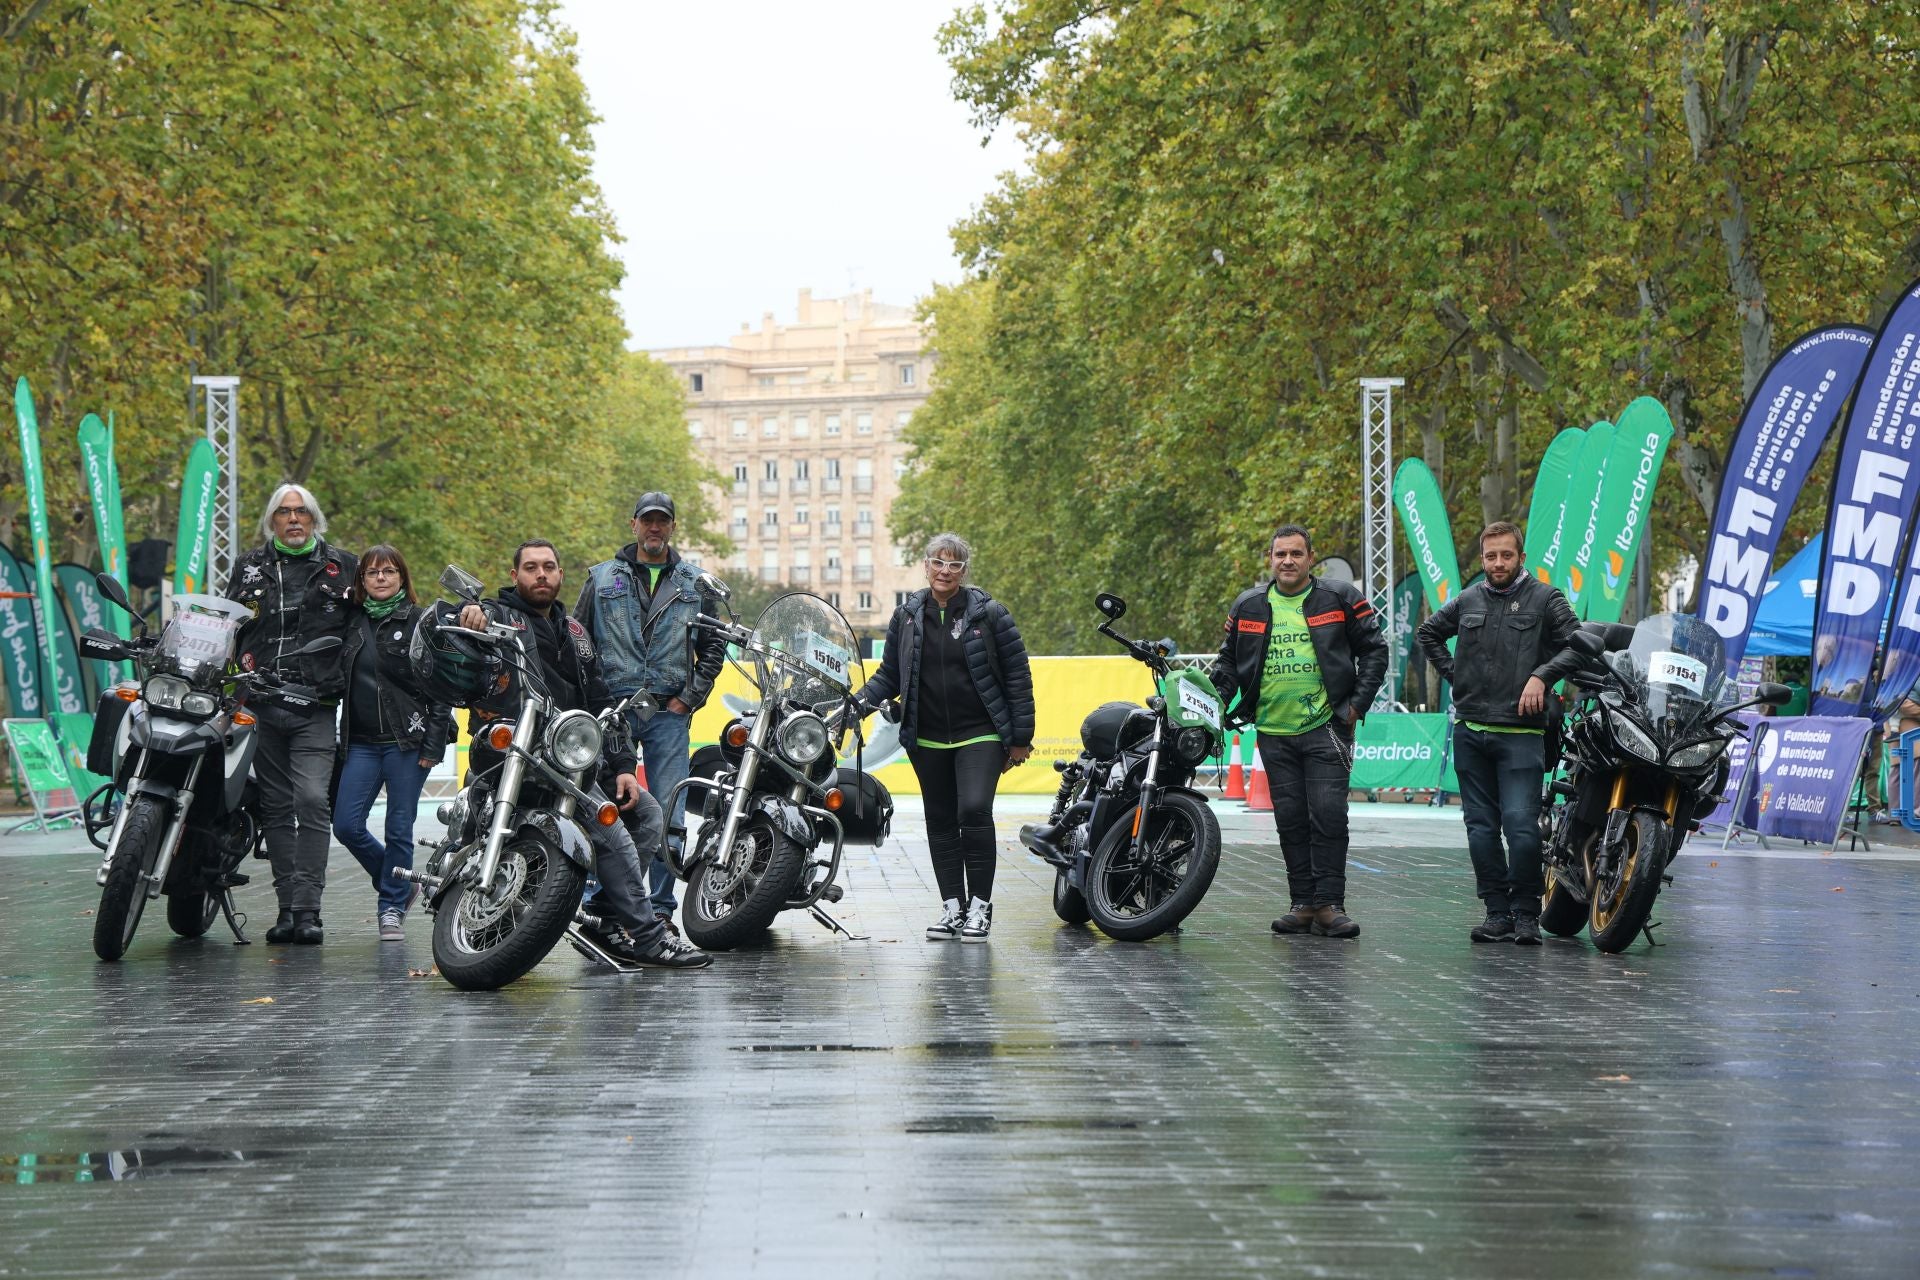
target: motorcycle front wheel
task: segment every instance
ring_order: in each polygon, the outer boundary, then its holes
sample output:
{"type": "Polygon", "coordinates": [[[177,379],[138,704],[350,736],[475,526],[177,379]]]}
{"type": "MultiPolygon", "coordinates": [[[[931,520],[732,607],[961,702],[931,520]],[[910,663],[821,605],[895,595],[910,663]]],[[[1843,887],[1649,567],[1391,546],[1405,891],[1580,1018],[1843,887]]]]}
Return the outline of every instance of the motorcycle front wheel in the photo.
{"type": "Polygon", "coordinates": [[[1155,808],[1145,814],[1142,853],[1135,855],[1132,821],[1117,821],[1102,838],[1092,858],[1087,875],[1086,902],[1092,921],[1110,937],[1127,942],[1151,939],[1178,925],[1196,908],[1206,893],[1219,865],[1220,837],[1217,821],[1209,806],[1192,796],[1177,792],[1164,795],[1155,808]]]}
{"type": "Polygon", "coordinates": [[[1626,847],[1621,858],[1608,876],[1590,874],[1589,934],[1596,947],[1603,952],[1620,953],[1637,938],[1649,917],[1661,885],[1661,877],[1667,863],[1668,827],[1654,815],[1635,811],[1623,835],[1626,847]]]}
{"type": "MultiPolygon", "coordinates": [[[[687,939],[704,950],[730,950],[747,943],[764,933],[793,894],[806,859],[806,850],[777,829],[767,817],[757,814],[740,824],[732,857],[719,867],[703,857],[688,880],[682,920],[687,939]]],[[[722,828],[718,817],[709,823],[716,832],[722,828]]]]}
{"type": "Polygon", "coordinates": [[[495,990],[529,973],[554,947],[567,929],[581,900],[587,874],[546,840],[529,836],[512,840],[503,851],[496,874],[497,897],[492,898],[463,883],[454,885],[442,899],[434,923],[432,947],[437,969],[453,986],[465,990],[495,990]]]}
{"type": "Polygon", "coordinates": [[[154,796],[139,795],[128,800],[128,810],[95,917],[93,944],[97,957],[107,961],[118,961],[129,947],[145,908],[150,875],[157,863],[167,823],[168,805],[154,796]]]}

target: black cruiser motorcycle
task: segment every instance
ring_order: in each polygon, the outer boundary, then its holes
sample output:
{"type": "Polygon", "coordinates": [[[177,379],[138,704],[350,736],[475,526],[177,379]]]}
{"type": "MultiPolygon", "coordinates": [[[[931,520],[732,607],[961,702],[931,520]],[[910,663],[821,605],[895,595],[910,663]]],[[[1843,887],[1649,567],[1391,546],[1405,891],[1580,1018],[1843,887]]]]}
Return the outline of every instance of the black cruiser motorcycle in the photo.
{"type": "Polygon", "coordinates": [[[1620,952],[1642,933],[1684,839],[1718,803],[1728,777],[1727,747],[1740,731],[1732,713],[1756,705],[1782,705],[1791,694],[1783,684],[1761,684],[1752,700],[1734,702],[1739,687],[1726,679],[1723,643],[1714,629],[1693,617],[1662,613],[1631,628],[1617,624],[1585,623],[1572,642],[1588,664],[1568,680],[1579,699],[1567,716],[1562,764],[1547,784],[1541,811],[1545,892],[1542,899],[1540,927],[1557,936],[1575,936],[1584,928],[1601,952],[1620,952]]]}
{"type": "Polygon", "coordinates": [[[1111,627],[1127,609],[1122,598],[1103,592],[1094,603],[1106,619],[1097,629],[1149,668],[1162,690],[1143,705],[1110,701],[1089,713],[1081,727],[1083,750],[1075,761],[1055,761],[1062,780],[1047,823],[1022,827],[1022,844],[1057,869],[1052,901],[1056,914],[1069,924],[1092,922],[1118,941],[1150,940],[1178,925],[1200,904],[1217,871],[1220,848],[1219,825],[1205,798],[1191,786],[1196,770],[1222,747],[1222,703],[1202,665],[1180,664],[1171,641],[1145,642],[1125,638],[1111,627]]]}
{"type": "MultiPolygon", "coordinates": [[[[119,960],[130,945],[149,899],[166,895],[168,926],[181,937],[202,937],[222,913],[239,943],[247,942],[230,890],[249,881],[237,868],[261,841],[256,787],[250,772],[257,745],[256,720],[245,704],[274,700],[290,706],[311,706],[317,694],[264,671],[229,673],[239,628],[253,616],[246,606],[214,596],[183,593],[172,596],[173,615],[157,637],[151,634],[116,579],[103,573],[95,579],[102,596],[132,616],[139,634],[124,640],[98,627],[83,634],[78,647],[89,657],[134,663],[140,678],[102,692],[88,749],[88,769],[113,780],[89,796],[82,810],[89,839],[105,852],[95,880],[103,889],[94,924],[93,946],[101,960],[119,960]]],[[[304,657],[339,647],[337,636],[314,639],[297,652],[304,657]]]]}
{"type": "MultiPolygon", "coordinates": [[[[692,626],[717,632],[728,641],[730,660],[756,688],[760,699],[722,729],[718,766],[708,777],[696,772],[678,784],[664,803],[669,814],[683,792],[692,799],[686,811],[703,819],[697,837],[671,858],[688,887],[681,920],[688,940],[706,950],[731,950],[761,937],[782,911],[803,910],[836,933],[856,937],[823,908],[844,896],[839,879],[846,844],[880,846],[890,826],[894,806],[885,786],[863,769],[858,707],[851,693],[865,678],[852,629],[837,609],[820,596],[796,591],[772,600],[752,628],[702,614],[692,626]],[[853,767],[840,767],[851,739],[853,767]]],[[[703,574],[703,587],[724,602],[731,596],[727,586],[711,574],[703,574]]],[[[668,834],[685,837],[685,825],[673,825],[668,834]]]]}

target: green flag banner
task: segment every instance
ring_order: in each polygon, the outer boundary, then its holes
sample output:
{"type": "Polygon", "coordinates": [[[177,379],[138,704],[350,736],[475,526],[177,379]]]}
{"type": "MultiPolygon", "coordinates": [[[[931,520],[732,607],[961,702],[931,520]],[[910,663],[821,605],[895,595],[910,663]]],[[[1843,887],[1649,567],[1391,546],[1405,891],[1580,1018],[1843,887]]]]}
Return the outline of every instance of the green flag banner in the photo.
{"type": "Polygon", "coordinates": [[[1587,433],[1584,428],[1570,427],[1560,431],[1548,445],[1536,473],[1525,526],[1524,565],[1538,576],[1551,547],[1556,558],[1563,536],[1567,486],[1587,433]]]}
{"type": "MultiPolygon", "coordinates": [[[[23,479],[27,495],[34,562],[36,600],[41,626],[52,629],[63,618],[54,587],[49,546],[50,538],[37,414],[26,378],[20,377],[16,383],[15,408],[22,449],[23,479]]],[[[44,689],[53,695],[54,710],[87,710],[79,692],[77,662],[69,669],[62,669],[63,652],[55,630],[43,630],[42,656],[47,677],[44,689]]],[[[67,646],[72,644],[70,629],[67,634],[67,646]]]]}
{"type": "Polygon", "coordinates": [[[41,694],[40,644],[30,580],[24,568],[11,552],[0,545],[0,591],[10,594],[0,598],[0,671],[4,676],[12,716],[33,720],[46,714],[41,694]]]}
{"type": "Polygon", "coordinates": [[[1409,572],[1394,587],[1392,601],[1392,660],[1395,672],[1395,688],[1401,703],[1410,703],[1409,676],[1413,665],[1412,656],[1415,649],[1415,633],[1421,602],[1421,588],[1418,572],[1409,572]]]}
{"type": "MultiPolygon", "coordinates": [[[[77,434],[83,473],[90,499],[102,569],[117,580],[123,588],[129,587],[117,475],[113,455],[113,442],[108,428],[96,414],[88,414],[81,421],[77,434]]],[[[108,620],[100,623],[82,622],[82,626],[100,625],[124,638],[130,635],[130,620],[119,608],[108,608],[108,620]]]]}
{"type": "MultiPolygon", "coordinates": [[[[74,624],[76,636],[94,628],[112,631],[111,620],[113,615],[125,615],[101,595],[91,570],[69,562],[63,562],[54,566],[56,582],[74,624]]],[[[120,663],[88,659],[79,664],[91,683],[85,694],[88,708],[94,706],[101,690],[110,689],[119,678],[120,663]]]]}
{"type": "Polygon", "coordinates": [[[1598,514],[1605,469],[1614,434],[1613,423],[1602,421],[1590,426],[1568,483],[1561,546],[1547,580],[1563,592],[1578,617],[1586,617],[1583,605],[1589,587],[1598,534],[1598,514]]]}
{"type": "Polygon", "coordinates": [[[215,493],[219,480],[217,463],[211,442],[201,439],[190,450],[182,480],[175,552],[174,589],[176,593],[204,593],[213,589],[206,579],[209,558],[215,493]]]}
{"type": "Polygon", "coordinates": [[[1460,588],[1460,573],[1446,508],[1436,480],[1427,466],[1421,459],[1407,459],[1396,471],[1392,487],[1393,497],[1424,592],[1429,611],[1435,611],[1460,588]]]}
{"type": "Polygon", "coordinates": [[[1589,607],[1583,616],[1598,621],[1617,622],[1622,614],[1641,537],[1650,517],[1652,498],[1673,430],[1668,413],[1657,398],[1643,396],[1633,400],[1617,418],[1598,507],[1597,581],[1589,581],[1587,592],[1589,607]]]}

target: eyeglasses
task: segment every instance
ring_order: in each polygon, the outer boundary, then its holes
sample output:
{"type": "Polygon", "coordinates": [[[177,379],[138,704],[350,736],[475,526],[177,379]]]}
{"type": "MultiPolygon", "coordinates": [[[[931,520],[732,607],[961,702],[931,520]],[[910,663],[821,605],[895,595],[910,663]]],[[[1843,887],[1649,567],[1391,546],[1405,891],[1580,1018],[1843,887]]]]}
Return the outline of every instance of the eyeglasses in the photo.
{"type": "Polygon", "coordinates": [[[399,576],[400,571],[396,566],[388,565],[381,565],[365,569],[364,576],[368,577],[379,576],[399,576]]]}
{"type": "Polygon", "coordinates": [[[926,563],[930,569],[936,571],[964,571],[968,564],[968,560],[950,560],[929,556],[926,563]]]}
{"type": "Polygon", "coordinates": [[[272,514],[275,519],[290,518],[297,518],[304,519],[309,518],[312,514],[309,508],[303,506],[283,507],[275,508],[272,514]]]}

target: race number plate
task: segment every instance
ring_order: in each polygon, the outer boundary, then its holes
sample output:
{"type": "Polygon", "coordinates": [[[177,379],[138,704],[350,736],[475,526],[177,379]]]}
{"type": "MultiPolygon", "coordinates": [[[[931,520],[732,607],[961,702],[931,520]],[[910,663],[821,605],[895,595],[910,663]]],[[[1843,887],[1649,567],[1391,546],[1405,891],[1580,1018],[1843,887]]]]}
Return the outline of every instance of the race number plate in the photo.
{"type": "Polygon", "coordinates": [[[842,688],[849,684],[850,655],[847,650],[816,634],[809,632],[802,636],[803,651],[802,656],[807,665],[842,688]]]}
{"type": "Polygon", "coordinates": [[[174,633],[171,646],[175,654],[197,663],[215,661],[224,663],[230,654],[232,637],[238,626],[233,620],[200,614],[181,612],[173,621],[174,633]]]}
{"type": "Polygon", "coordinates": [[[1180,681],[1178,695],[1180,708],[1187,715],[1216,730],[1220,729],[1221,711],[1219,700],[1187,681],[1180,681]]]}
{"type": "Polygon", "coordinates": [[[1696,659],[1668,651],[1659,651],[1652,654],[1649,661],[1648,682],[1678,687],[1697,697],[1703,697],[1707,671],[1706,664],[1696,659]]]}

